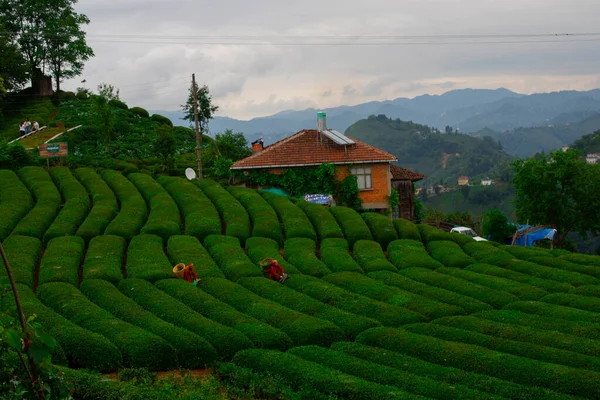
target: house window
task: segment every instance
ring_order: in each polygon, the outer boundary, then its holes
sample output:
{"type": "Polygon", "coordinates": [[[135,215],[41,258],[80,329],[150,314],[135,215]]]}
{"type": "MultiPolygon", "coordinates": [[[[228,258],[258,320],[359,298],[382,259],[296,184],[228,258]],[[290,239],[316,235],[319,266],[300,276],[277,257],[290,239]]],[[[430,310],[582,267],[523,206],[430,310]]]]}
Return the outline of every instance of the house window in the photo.
{"type": "Polygon", "coordinates": [[[372,169],[369,167],[365,168],[352,168],[351,171],[352,175],[356,176],[359,189],[361,190],[372,189],[372,169]]]}

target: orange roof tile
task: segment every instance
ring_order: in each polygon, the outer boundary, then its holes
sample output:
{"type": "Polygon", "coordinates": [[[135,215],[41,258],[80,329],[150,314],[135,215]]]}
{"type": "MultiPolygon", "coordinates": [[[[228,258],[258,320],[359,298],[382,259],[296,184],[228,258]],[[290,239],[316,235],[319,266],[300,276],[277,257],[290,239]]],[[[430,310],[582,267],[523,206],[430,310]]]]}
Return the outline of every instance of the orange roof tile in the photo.
{"type": "Polygon", "coordinates": [[[400,167],[396,165],[391,165],[390,170],[392,174],[392,180],[405,180],[418,181],[426,178],[426,176],[417,172],[404,168],[400,167]]]}
{"type": "Polygon", "coordinates": [[[245,169],[268,168],[319,165],[323,163],[340,164],[347,164],[389,162],[397,161],[396,157],[384,151],[352,138],[355,144],[346,146],[336,144],[325,136],[319,137],[317,130],[304,130],[266,147],[261,151],[254,154],[233,164],[231,169],[245,169]]]}

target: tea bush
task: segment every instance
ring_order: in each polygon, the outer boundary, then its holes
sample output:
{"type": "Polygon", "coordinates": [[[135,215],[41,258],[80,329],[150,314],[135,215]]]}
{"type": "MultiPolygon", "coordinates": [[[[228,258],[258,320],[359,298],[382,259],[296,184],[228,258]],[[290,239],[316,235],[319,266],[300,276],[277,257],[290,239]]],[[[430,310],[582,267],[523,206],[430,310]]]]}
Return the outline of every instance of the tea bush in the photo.
{"type": "Polygon", "coordinates": [[[86,253],[82,269],[82,275],[84,280],[91,279],[100,279],[108,281],[115,285],[123,278],[122,267],[125,253],[126,243],[125,239],[119,236],[106,235],[93,238],[90,243],[86,253]]]}
{"type": "Polygon", "coordinates": [[[257,237],[252,237],[247,240],[246,245],[246,251],[248,256],[255,265],[259,266],[262,260],[266,258],[271,258],[277,260],[287,274],[297,274],[301,272],[296,267],[284,260],[283,256],[280,253],[279,244],[275,241],[273,239],[257,237]]]}
{"type": "Polygon", "coordinates": [[[379,243],[383,249],[387,249],[388,245],[393,241],[398,239],[398,235],[396,230],[389,217],[372,212],[362,213],[361,215],[364,220],[371,231],[372,234],[375,241],[379,243]]]}
{"type": "Polygon", "coordinates": [[[422,243],[409,239],[401,239],[396,241],[391,242],[388,247],[388,256],[391,263],[399,269],[404,269],[413,267],[426,268],[434,270],[443,266],[444,265],[430,257],[422,243]]]}
{"type": "Polygon", "coordinates": [[[598,312],[600,309],[600,299],[598,298],[581,295],[570,293],[555,293],[546,296],[539,300],[542,302],[558,305],[589,311],[598,312]]]}
{"type": "Polygon", "coordinates": [[[600,324],[600,316],[595,312],[587,311],[565,306],[541,302],[527,301],[529,302],[521,301],[507,304],[503,309],[520,311],[528,314],[532,314],[561,320],[589,322],[596,324],[600,324]]]}
{"type": "MultiPolygon", "coordinates": [[[[16,282],[32,287],[33,283],[34,271],[40,256],[42,245],[41,241],[35,237],[12,235],[2,242],[3,247],[12,270],[13,277],[16,282]]],[[[0,277],[5,277],[7,274],[3,259],[0,257],[0,277]]]]}
{"type": "Polygon", "coordinates": [[[210,277],[219,277],[224,278],[225,276],[210,256],[208,252],[202,245],[197,238],[190,236],[177,235],[171,236],[168,242],[168,254],[172,265],[174,266],[180,263],[187,265],[193,262],[195,271],[199,278],[210,277]]]}
{"type": "Polygon", "coordinates": [[[255,276],[263,277],[263,272],[259,266],[253,264],[247,256],[241,247],[238,239],[234,237],[230,237],[219,235],[211,235],[206,238],[204,244],[213,258],[219,266],[226,278],[235,282],[242,277],[255,276]]]}
{"type": "Polygon", "coordinates": [[[100,174],[104,180],[117,196],[120,204],[120,211],[116,217],[109,223],[104,233],[107,235],[114,235],[123,237],[129,242],[134,236],[139,234],[144,224],[147,214],[147,207],[146,202],[132,182],[120,173],[116,171],[105,170],[100,174]]]}
{"type": "Polygon", "coordinates": [[[255,191],[247,188],[230,186],[227,190],[244,206],[248,213],[252,222],[252,237],[266,237],[274,240],[282,246],[284,241],[279,220],[276,213],[266,200],[255,191]]]}
{"type": "Polygon", "coordinates": [[[144,279],[151,282],[167,278],[177,278],[172,271],[173,267],[164,253],[162,239],[158,236],[146,234],[136,236],[132,239],[127,251],[126,277],[133,278],[144,279]]]}
{"type": "Polygon", "coordinates": [[[32,196],[26,186],[22,183],[14,172],[9,170],[0,170],[0,182],[3,182],[0,186],[0,213],[3,217],[0,221],[0,241],[4,241],[18,224],[21,219],[32,209],[34,204],[32,196]]]}
{"type": "Polygon", "coordinates": [[[393,220],[393,224],[397,232],[399,239],[403,239],[414,240],[420,242],[422,241],[418,227],[418,226],[410,221],[400,218],[393,220]]]}
{"type": "Polygon", "coordinates": [[[359,240],[374,240],[368,227],[360,215],[353,209],[341,206],[340,206],[330,208],[331,215],[332,213],[341,228],[351,248],[353,248],[354,244],[359,240]]]}
{"type": "Polygon", "coordinates": [[[39,268],[39,284],[51,282],[64,282],[79,288],[79,271],[85,248],[85,244],[82,238],[77,236],[65,236],[55,238],[50,241],[46,250],[41,260],[39,268]]]}
{"type": "Polygon", "coordinates": [[[448,267],[455,268],[464,268],[476,262],[475,260],[464,253],[458,244],[454,242],[443,240],[429,242],[427,246],[431,257],[448,267]]]}
{"type": "Polygon", "coordinates": [[[323,262],[316,257],[316,245],[313,240],[304,238],[294,238],[286,240],[284,250],[286,260],[297,268],[301,273],[317,277],[322,277],[332,272],[323,262]]]}
{"type": "Polygon", "coordinates": [[[519,272],[536,277],[553,281],[567,283],[573,286],[577,286],[593,284],[598,285],[600,284],[600,279],[587,275],[576,272],[567,271],[541,265],[526,261],[512,260],[502,260],[497,263],[498,266],[514,271],[519,272]]]}
{"type": "Polygon", "coordinates": [[[385,270],[396,272],[398,271],[396,267],[388,261],[384,253],[380,244],[374,241],[364,240],[358,240],[354,246],[354,256],[358,263],[366,273],[385,270]]]}
{"type": "Polygon", "coordinates": [[[76,235],[82,237],[87,244],[94,237],[103,234],[107,226],[117,214],[118,206],[115,195],[106,183],[95,171],[90,168],[80,168],[74,171],[74,175],[83,185],[91,196],[93,204],[90,212],[87,217],[77,230],[76,235]]]}
{"type": "Polygon", "coordinates": [[[320,241],[331,238],[339,238],[343,239],[344,235],[340,227],[333,216],[325,206],[308,202],[306,201],[300,200],[295,204],[307,215],[314,227],[320,241]]]}
{"type": "Polygon", "coordinates": [[[329,239],[325,239],[321,242],[320,253],[321,260],[332,272],[354,272],[363,273],[364,271],[352,257],[349,252],[349,245],[346,239],[330,238],[329,239]]]}
{"type": "Polygon", "coordinates": [[[304,212],[294,204],[286,197],[279,195],[266,192],[262,192],[261,195],[274,209],[283,225],[286,240],[294,238],[306,238],[315,241],[317,239],[315,231],[310,221],[304,212]]]}
{"type": "Polygon", "coordinates": [[[492,265],[477,263],[479,264],[473,264],[464,269],[466,271],[470,271],[491,276],[494,276],[525,284],[526,285],[532,286],[551,293],[556,292],[568,292],[574,287],[570,285],[571,284],[558,282],[550,280],[533,277],[533,276],[492,265]]]}
{"type": "MultiPolygon", "coordinates": [[[[600,267],[591,265],[583,265],[567,261],[563,259],[557,258],[550,256],[545,256],[541,257],[530,257],[528,261],[541,265],[567,271],[579,273],[591,276],[597,279],[600,278],[600,267]]],[[[591,285],[595,283],[590,282],[591,285]]]]}

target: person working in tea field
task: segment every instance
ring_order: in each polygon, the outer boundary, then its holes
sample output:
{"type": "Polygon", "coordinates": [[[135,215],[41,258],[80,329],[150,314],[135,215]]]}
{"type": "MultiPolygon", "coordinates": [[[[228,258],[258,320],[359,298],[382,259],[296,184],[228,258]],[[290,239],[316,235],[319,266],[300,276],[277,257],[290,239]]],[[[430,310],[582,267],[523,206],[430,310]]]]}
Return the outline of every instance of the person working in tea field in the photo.
{"type": "Polygon", "coordinates": [[[194,269],[194,264],[190,263],[186,267],[185,266],[183,279],[196,286],[199,279],[194,269]]]}
{"type": "Polygon", "coordinates": [[[280,283],[284,283],[289,277],[285,272],[282,266],[274,259],[265,259],[261,264],[263,271],[268,278],[272,280],[276,281],[280,283]]]}

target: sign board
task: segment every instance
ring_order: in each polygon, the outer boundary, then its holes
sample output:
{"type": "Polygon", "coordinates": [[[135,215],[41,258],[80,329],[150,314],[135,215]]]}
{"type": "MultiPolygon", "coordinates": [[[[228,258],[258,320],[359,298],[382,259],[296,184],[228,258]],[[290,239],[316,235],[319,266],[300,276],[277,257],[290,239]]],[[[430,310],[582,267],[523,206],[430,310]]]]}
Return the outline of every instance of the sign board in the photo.
{"type": "Polygon", "coordinates": [[[39,146],[40,156],[41,158],[45,158],[64,157],[68,156],[68,150],[67,143],[62,142],[60,143],[53,143],[43,144],[39,146]]]}

